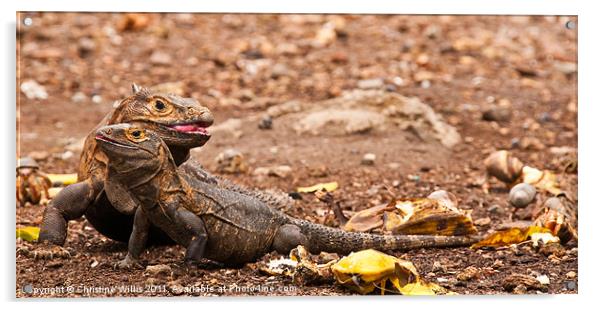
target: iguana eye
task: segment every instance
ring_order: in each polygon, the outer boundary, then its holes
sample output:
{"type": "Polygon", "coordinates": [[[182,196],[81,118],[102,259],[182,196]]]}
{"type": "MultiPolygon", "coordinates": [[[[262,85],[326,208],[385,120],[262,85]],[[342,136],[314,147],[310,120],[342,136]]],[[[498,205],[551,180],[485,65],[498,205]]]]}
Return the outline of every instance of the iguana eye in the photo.
{"type": "Polygon", "coordinates": [[[160,111],[164,110],[166,107],[164,102],[160,100],[155,100],[155,104],[154,105],[157,110],[160,111]]]}
{"type": "Polygon", "coordinates": [[[129,131],[128,130],[127,135],[128,137],[131,141],[136,142],[141,142],[145,140],[146,140],[146,135],[144,130],[140,129],[133,129],[129,131]]]}

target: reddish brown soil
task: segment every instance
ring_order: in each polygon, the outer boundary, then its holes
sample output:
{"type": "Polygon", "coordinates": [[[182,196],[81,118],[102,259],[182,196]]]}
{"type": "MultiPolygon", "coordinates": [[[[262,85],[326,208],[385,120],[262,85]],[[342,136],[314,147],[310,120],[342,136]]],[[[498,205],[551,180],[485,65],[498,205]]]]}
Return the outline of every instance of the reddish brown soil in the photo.
{"type": "MultiPolygon", "coordinates": [[[[273,130],[261,130],[254,126],[243,126],[241,138],[216,134],[204,148],[192,155],[213,173],[215,156],[228,147],[242,151],[251,168],[275,165],[291,165],[292,176],[258,178],[249,173],[224,176],[236,182],[256,188],[294,191],[296,187],[337,180],[341,187],[334,193],[344,210],[356,211],[389,201],[392,192],[396,197],[423,197],[440,188],[452,192],[460,199],[460,208],[471,210],[473,219],[489,217],[492,224],[477,227],[482,234],[508,220],[511,210],[506,201],[507,191],[502,183],[492,180],[492,192],[486,195],[475,183],[484,170],[482,161],[492,150],[512,148],[514,139],[535,138],[542,147],[517,146],[511,151],[527,164],[559,173],[567,190],[577,192],[577,175],[561,173],[560,159],[548,150],[553,146],[577,147],[577,73],[559,69],[563,62],[576,63],[577,45],[576,30],[566,28],[567,17],[445,16],[344,16],[335,40],[322,48],[311,44],[316,33],[332,16],[161,14],[148,15],[148,23],[139,29],[120,31],[122,14],[84,14],[74,13],[46,14],[24,13],[19,18],[32,17],[32,26],[19,25],[18,85],[33,78],[49,92],[46,100],[29,99],[20,91],[18,98],[18,156],[46,152],[39,161],[44,172],[75,173],[80,152],[64,160],[65,146],[82,138],[112,109],[113,102],[128,95],[131,81],[144,85],[183,81],[183,92],[208,106],[216,115],[216,126],[228,119],[262,115],[268,106],[295,99],[306,105],[337,96],[343,91],[356,88],[359,80],[381,78],[388,89],[406,96],[417,96],[457,128],[464,141],[451,149],[419,139],[410,132],[333,136],[326,134],[315,137],[297,135],[275,119],[273,130]],[[508,100],[512,115],[508,121],[492,122],[481,120],[484,108],[508,100]],[[172,55],[165,65],[151,63],[151,55],[158,51],[172,55]],[[360,166],[362,155],[369,152],[377,154],[375,166],[360,166]],[[273,77],[272,67],[276,62],[289,66],[285,76],[273,77]],[[428,85],[415,75],[421,71],[432,72],[428,85]],[[82,53],[84,36],[95,43],[89,51],[82,53]],[[260,66],[255,76],[244,73],[249,64],[260,66]],[[79,91],[88,98],[79,103],[71,99],[79,91]],[[296,47],[296,51],[282,52],[284,42],[296,47]],[[395,85],[396,77],[403,79],[403,85],[395,85]]],[[[112,264],[125,255],[126,246],[103,237],[82,219],[70,223],[67,245],[75,255],[69,259],[34,260],[17,253],[16,296],[171,296],[177,293],[162,289],[162,285],[248,287],[262,285],[279,291],[190,293],[196,295],[344,295],[354,293],[336,284],[294,286],[289,278],[265,276],[251,263],[240,269],[211,268],[188,271],[180,263],[184,250],[177,246],[151,248],[144,255],[145,264],[169,264],[173,274],[151,277],[142,270],[124,271],[112,270],[112,264]],[[158,285],[158,291],[123,293],[107,291],[29,294],[22,289],[29,284],[34,288],[72,287],[79,288],[158,285]]],[[[462,294],[506,294],[501,281],[512,273],[549,276],[548,293],[577,293],[577,277],[569,278],[566,273],[577,272],[577,243],[572,241],[560,257],[545,256],[524,245],[515,250],[426,249],[395,254],[412,261],[424,277],[462,294]],[[455,274],[471,266],[481,268],[480,278],[457,281],[455,274]],[[446,270],[432,267],[438,261],[446,270]]],[[[327,207],[307,195],[289,214],[330,225],[337,225],[327,207]]],[[[44,206],[17,208],[16,226],[39,226],[44,206]]]]}

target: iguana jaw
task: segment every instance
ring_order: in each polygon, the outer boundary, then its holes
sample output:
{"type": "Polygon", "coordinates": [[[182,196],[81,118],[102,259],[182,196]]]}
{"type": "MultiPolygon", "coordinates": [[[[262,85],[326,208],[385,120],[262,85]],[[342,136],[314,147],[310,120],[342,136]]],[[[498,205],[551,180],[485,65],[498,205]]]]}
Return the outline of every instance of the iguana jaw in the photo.
{"type": "Polygon", "coordinates": [[[136,147],[135,147],[120,143],[115,140],[105,136],[106,135],[98,134],[95,136],[95,140],[101,142],[99,143],[104,143],[119,147],[132,149],[136,149],[136,147]]]}

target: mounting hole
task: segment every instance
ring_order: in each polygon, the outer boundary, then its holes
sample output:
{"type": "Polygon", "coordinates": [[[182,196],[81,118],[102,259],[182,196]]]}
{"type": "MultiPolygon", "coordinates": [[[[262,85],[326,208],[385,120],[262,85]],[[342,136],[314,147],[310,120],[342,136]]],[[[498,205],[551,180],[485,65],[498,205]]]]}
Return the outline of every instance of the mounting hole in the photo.
{"type": "Polygon", "coordinates": [[[575,29],[576,25],[574,21],[570,20],[566,22],[565,25],[566,28],[571,30],[574,29],[575,29]]]}

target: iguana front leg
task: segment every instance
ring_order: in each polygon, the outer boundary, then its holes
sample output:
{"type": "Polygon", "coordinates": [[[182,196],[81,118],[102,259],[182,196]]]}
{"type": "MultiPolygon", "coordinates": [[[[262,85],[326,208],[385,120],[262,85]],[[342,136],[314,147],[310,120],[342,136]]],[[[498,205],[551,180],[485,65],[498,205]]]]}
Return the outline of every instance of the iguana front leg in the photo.
{"type": "Polygon", "coordinates": [[[86,210],[95,199],[97,195],[102,189],[102,182],[95,182],[90,179],[85,181],[69,185],[59,192],[57,196],[49,203],[44,212],[39,238],[39,242],[46,242],[57,245],[64,245],[67,233],[67,222],[83,216],[86,210]]]}
{"type": "Polygon", "coordinates": [[[116,266],[121,269],[129,269],[135,266],[140,266],[140,255],[144,249],[148,238],[148,234],[151,224],[143,209],[143,208],[136,208],[133,229],[128,244],[128,252],[125,258],[117,263],[116,266]]]}

